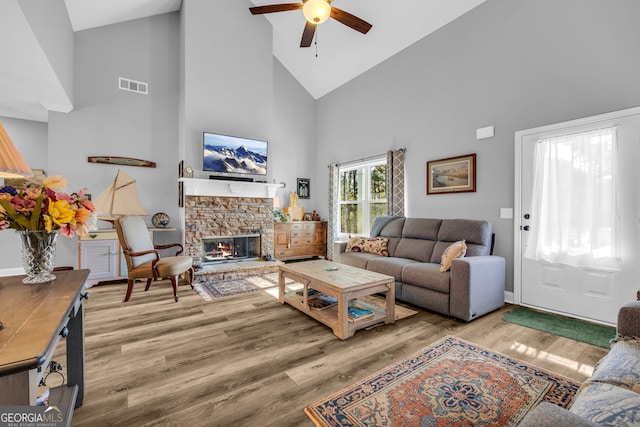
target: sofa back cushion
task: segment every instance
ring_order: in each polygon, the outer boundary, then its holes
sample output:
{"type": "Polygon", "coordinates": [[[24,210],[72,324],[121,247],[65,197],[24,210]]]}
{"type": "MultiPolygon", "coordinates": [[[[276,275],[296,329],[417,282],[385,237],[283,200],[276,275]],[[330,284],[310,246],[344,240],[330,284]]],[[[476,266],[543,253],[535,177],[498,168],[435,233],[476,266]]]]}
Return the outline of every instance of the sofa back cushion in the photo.
{"type": "Polygon", "coordinates": [[[467,248],[465,257],[490,255],[492,235],[492,225],[487,221],[459,219],[443,219],[438,233],[438,237],[432,253],[431,262],[440,263],[442,255],[448,246],[457,241],[465,239],[467,248]]]}
{"type": "Polygon", "coordinates": [[[411,259],[422,262],[430,262],[442,220],[438,219],[410,218],[406,218],[402,232],[402,237],[397,246],[393,256],[398,257],[411,259]]]}
{"type": "Polygon", "coordinates": [[[397,246],[402,236],[402,232],[406,218],[402,217],[379,217],[374,220],[374,224],[372,230],[380,229],[381,231],[377,234],[372,233],[371,237],[385,237],[389,239],[387,249],[390,257],[394,257],[397,246]]]}
{"type": "Polygon", "coordinates": [[[372,229],[372,237],[385,237],[389,239],[388,246],[388,252],[390,257],[406,258],[422,262],[430,262],[440,264],[442,255],[447,247],[456,241],[465,240],[467,247],[466,256],[475,256],[490,255],[492,236],[492,228],[490,222],[479,220],[454,219],[407,218],[401,217],[377,217],[374,222],[372,229]]]}

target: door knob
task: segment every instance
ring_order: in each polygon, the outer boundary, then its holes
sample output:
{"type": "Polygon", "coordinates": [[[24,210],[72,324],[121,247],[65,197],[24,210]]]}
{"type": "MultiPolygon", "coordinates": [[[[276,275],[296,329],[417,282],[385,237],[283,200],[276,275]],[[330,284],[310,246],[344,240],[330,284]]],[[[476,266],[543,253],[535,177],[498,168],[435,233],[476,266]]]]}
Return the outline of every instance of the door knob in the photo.
{"type": "Polygon", "coordinates": [[[521,228],[524,230],[525,231],[529,231],[530,227],[528,225],[521,228]]]}
{"type": "Polygon", "coordinates": [[[526,219],[530,219],[530,213],[529,215],[528,213],[524,215],[525,220],[526,219]]]}

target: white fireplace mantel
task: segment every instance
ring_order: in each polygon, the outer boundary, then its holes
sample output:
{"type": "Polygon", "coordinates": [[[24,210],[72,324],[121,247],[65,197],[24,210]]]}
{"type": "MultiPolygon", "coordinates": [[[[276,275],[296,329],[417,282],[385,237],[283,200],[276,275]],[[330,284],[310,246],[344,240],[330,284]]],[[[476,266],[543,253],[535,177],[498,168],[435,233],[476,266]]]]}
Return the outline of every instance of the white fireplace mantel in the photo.
{"type": "Polygon", "coordinates": [[[277,190],[282,184],[251,182],[218,180],[189,178],[181,178],[179,179],[183,184],[184,196],[208,196],[231,197],[275,198],[277,190]]]}

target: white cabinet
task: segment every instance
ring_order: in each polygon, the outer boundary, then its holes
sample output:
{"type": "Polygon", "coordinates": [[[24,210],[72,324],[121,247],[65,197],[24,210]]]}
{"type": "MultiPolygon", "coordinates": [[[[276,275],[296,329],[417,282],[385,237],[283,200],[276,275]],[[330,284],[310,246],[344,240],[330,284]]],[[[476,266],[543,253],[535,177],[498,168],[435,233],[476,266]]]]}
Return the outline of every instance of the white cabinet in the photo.
{"type": "Polygon", "coordinates": [[[108,280],[114,280],[126,278],[127,272],[126,263],[121,253],[121,249],[118,240],[116,230],[100,230],[93,231],[84,236],[80,236],[78,240],[78,269],[90,269],[90,274],[88,279],[97,281],[108,280]]]}

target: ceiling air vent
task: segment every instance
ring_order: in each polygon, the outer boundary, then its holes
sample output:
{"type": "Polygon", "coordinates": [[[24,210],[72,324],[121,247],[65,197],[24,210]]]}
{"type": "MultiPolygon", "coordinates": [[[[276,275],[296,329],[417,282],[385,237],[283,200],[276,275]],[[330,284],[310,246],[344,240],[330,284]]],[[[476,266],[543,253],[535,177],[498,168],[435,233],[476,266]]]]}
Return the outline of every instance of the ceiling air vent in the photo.
{"type": "Polygon", "coordinates": [[[147,95],[148,93],[148,83],[129,79],[121,77],[119,77],[119,86],[118,84],[119,89],[127,91],[134,92],[147,95]]]}

